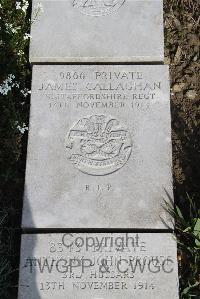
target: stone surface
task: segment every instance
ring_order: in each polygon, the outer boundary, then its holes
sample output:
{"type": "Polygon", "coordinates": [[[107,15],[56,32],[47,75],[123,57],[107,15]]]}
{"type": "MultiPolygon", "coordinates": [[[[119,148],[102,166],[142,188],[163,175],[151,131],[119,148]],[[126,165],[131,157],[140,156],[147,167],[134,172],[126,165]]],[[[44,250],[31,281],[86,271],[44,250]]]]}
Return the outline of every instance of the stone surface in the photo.
{"type": "Polygon", "coordinates": [[[176,244],[175,237],[168,233],[164,234],[157,233],[145,234],[122,233],[118,234],[102,233],[104,234],[60,234],[26,235],[22,236],[21,258],[20,269],[19,292],[18,299],[47,299],[51,298],[56,299],[131,299],[178,299],[178,279],[176,254],[176,244]]]}
{"type": "Polygon", "coordinates": [[[31,62],[111,62],[143,62],[164,61],[163,38],[163,5],[162,0],[80,0],[33,0],[33,8],[31,36],[30,59],[31,62]],[[41,3],[42,8],[38,9],[38,3],[41,3]]]}
{"type": "Polygon", "coordinates": [[[171,222],[168,214],[162,206],[168,198],[167,192],[172,198],[171,153],[171,132],[168,67],[164,66],[88,66],[84,65],[64,66],[40,66],[33,67],[33,73],[29,137],[22,228],[161,228],[166,228],[165,221],[169,226],[171,222]]]}

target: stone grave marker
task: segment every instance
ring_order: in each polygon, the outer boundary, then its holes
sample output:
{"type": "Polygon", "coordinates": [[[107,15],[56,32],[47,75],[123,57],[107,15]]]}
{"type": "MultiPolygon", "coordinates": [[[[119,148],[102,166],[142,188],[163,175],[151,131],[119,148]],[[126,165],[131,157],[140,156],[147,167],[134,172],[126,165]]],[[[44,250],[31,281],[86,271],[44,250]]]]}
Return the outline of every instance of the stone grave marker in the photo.
{"type": "Polygon", "coordinates": [[[33,69],[30,122],[22,223],[24,233],[22,237],[18,299],[134,299],[178,299],[178,289],[177,250],[175,237],[166,229],[173,229],[173,222],[165,208],[165,201],[173,201],[172,183],[171,134],[169,72],[167,66],[161,65],[164,59],[163,34],[163,4],[161,0],[33,0],[30,54],[30,60],[33,64],[33,69]]]}
{"type": "Polygon", "coordinates": [[[149,299],[178,299],[178,278],[176,256],[176,242],[173,235],[168,233],[165,234],[157,233],[150,234],[146,233],[105,233],[89,234],[83,233],[79,234],[69,233],[63,234],[43,234],[23,235],[22,242],[20,274],[19,299],[34,298],[47,299],[51,298],[60,299],[98,299],[119,299],[123,298],[130,299],[136,298],[149,299]]]}
{"type": "Polygon", "coordinates": [[[44,66],[40,65],[33,68],[29,140],[26,173],[22,228],[140,228],[163,229],[168,225],[172,227],[171,219],[163,207],[164,199],[168,201],[168,196],[172,196],[171,156],[171,127],[169,93],[168,66],[127,66],[100,65],[96,66],[76,65],[70,66],[58,65],[44,66]]]}
{"type": "Polygon", "coordinates": [[[163,9],[162,0],[77,0],[33,0],[33,10],[31,34],[30,60],[32,63],[39,62],[65,62],[147,62],[160,62],[164,60],[163,39],[163,9]]]}

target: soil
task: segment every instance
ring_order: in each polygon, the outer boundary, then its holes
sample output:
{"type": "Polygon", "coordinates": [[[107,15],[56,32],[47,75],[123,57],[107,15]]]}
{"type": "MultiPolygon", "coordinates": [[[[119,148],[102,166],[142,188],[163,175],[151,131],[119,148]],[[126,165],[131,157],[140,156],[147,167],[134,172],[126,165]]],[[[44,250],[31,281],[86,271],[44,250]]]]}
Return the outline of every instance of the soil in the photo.
{"type": "Polygon", "coordinates": [[[199,68],[200,64],[199,55],[200,44],[199,35],[200,30],[199,25],[200,19],[199,15],[200,7],[200,1],[182,0],[175,1],[173,0],[165,0],[164,6],[165,44],[165,63],[170,65],[171,91],[172,132],[173,152],[173,164],[174,186],[175,200],[180,205],[187,216],[187,208],[185,205],[186,192],[199,204],[200,184],[200,111],[199,86],[199,68]]]}

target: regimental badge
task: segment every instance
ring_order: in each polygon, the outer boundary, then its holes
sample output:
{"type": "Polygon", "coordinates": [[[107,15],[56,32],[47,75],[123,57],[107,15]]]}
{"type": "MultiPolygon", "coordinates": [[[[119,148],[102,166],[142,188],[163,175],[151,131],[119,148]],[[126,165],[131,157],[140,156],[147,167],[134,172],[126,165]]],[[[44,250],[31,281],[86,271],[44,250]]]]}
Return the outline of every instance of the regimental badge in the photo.
{"type": "Polygon", "coordinates": [[[106,15],[111,14],[116,11],[124,4],[125,0],[72,0],[72,4],[74,7],[79,9],[81,13],[92,16],[102,16],[106,15]]]}
{"type": "Polygon", "coordinates": [[[95,175],[100,176],[110,174],[118,170],[125,165],[131,155],[132,147],[132,142],[131,137],[126,127],[123,125],[116,119],[110,116],[100,115],[92,115],[79,120],[70,130],[67,135],[65,144],[67,151],[67,157],[74,165],[77,168],[84,173],[91,175],[95,175]]]}

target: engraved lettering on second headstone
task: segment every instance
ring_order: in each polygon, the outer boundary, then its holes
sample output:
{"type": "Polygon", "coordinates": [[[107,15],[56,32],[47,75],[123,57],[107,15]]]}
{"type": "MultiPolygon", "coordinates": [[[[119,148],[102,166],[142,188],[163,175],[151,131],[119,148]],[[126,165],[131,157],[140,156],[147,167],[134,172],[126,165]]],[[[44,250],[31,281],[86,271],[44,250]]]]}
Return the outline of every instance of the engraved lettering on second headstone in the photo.
{"type": "Polygon", "coordinates": [[[69,159],[74,165],[78,169],[83,172],[90,175],[104,175],[112,173],[123,167],[128,160],[130,156],[132,148],[132,142],[131,137],[126,127],[123,125],[116,119],[110,116],[100,115],[92,115],[79,120],[70,130],[67,135],[65,144],[67,151],[67,155],[69,159]]]}

